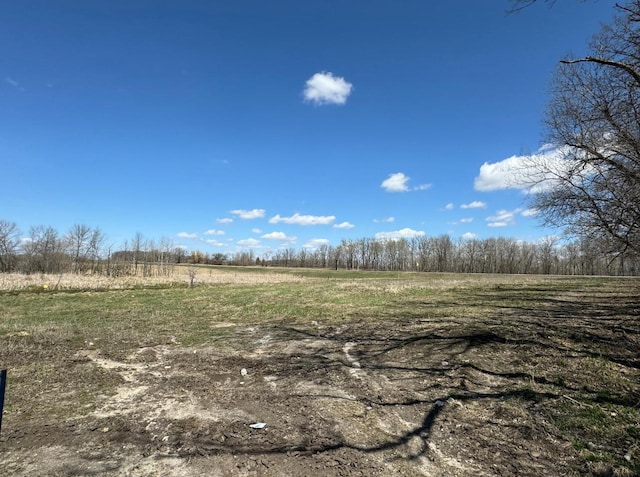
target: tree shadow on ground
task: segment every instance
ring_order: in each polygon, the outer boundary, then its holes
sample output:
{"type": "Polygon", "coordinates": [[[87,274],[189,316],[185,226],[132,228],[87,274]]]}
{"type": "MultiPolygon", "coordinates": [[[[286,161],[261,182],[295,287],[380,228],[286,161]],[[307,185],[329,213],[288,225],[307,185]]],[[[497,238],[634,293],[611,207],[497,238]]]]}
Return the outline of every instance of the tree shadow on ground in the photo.
{"type": "MultiPolygon", "coordinates": [[[[465,425],[460,409],[473,408],[513,413],[520,418],[491,420],[498,448],[511,459],[517,452],[510,436],[531,440],[532,432],[547,443],[526,442],[551,449],[558,442],[570,443],[579,438],[554,423],[552,415],[559,406],[572,406],[577,410],[619,407],[636,411],[640,405],[640,387],[638,383],[640,332],[640,297],[626,296],[614,304],[607,301],[607,295],[593,296],[580,293],[549,297],[542,294],[533,298],[520,288],[466,294],[463,303],[446,302],[389,303],[387,314],[377,319],[362,320],[355,318],[338,325],[317,326],[297,323],[278,323],[266,328],[272,337],[272,352],[266,353],[263,364],[252,363],[254,368],[262,366],[265,374],[297,377],[316,384],[312,392],[292,389],[284,399],[293,407],[304,402],[331,402],[336,410],[340,402],[347,401],[383,419],[393,419],[397,413],[404,412],[413,417],[413,424],[394,427],[395,431],[362,438],[350,437],[341,431],[341,420],[353,420],[354,424],[363,417],[343,416],[329,405],[326,414],[315,430],[293,423],[286,433],[294,439],[253,439],[248,430],[239,430],[222,444],[202,436],[191,441],[183,455],[209,455],[223,453],[255,455],[296,453],[319,454],[344,449],[366,453],[384,453],[388,459],[414,459],[429,455],[434,432],[441,434],[446,427],[465,425]],[[463,306],[467,315],[432,320],[430,310],[434,307],[454,308],[463,306]],[[283,350],[283,345],[296,342],[301,347],[295,357],[283,350]],[[474,316],[475,306],[483,313],[474,316]]],[[[617,465],[623,465],[628,436],[621,436],[619,442],[596,442],[592,444],[600,452],[608,452],[617,465]]],[[[558,455],[549,454],[548,465],[559,465],[558,455]]],[[[585,471],[587,464],[583,461],[572,470],[585,471]]],[[[481,431],[469,429],[471,441],[481,431]]],[[[599,439],[592,433],[584,438],[599,439]]],[[[274,410],[281,404],[274,401],[274,410]]],[[[603,430],[602,436],[612,437],[603,430]]]]}

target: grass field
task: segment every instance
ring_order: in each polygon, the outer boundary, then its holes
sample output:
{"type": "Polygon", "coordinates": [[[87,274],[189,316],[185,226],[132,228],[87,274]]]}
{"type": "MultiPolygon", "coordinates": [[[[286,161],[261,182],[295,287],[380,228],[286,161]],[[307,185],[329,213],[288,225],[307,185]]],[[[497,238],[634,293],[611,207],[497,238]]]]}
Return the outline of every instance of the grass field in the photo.
{"type": "Polygon", "coordinates": [[[0,275],[0,367],[9,371],[0,447],[0,475],[265,475],[471,475],[640,475],[640,280],[627,278],[373,273],[337,271],[212,268],[198,268],[193,289],[184,268],[167,278],[109,280],[88,277],[0,275]],[[258,421],[267,424],[262,430],[249,427],[258,421]]]}

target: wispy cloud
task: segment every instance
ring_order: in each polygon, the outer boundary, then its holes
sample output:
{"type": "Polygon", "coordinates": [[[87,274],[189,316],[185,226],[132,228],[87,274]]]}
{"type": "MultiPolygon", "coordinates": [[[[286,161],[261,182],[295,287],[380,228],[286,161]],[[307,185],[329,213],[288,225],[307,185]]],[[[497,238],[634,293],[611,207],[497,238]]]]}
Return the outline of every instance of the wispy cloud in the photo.
{"type": "Polygon", "coordinates": [[[404,228],[398,231],[386,232],[380,232],[375,234],[375,238],[379,240],[398,240],[403,238],[407,239],[424,236],[426,235],[424,231],[417,231],[410,228],[404,228]]]}
{"type": "Polygon", "coordinates": [[[226,243],[218,241],[219,240],[213,239],[205,239],[204,242],[213,246],[222,247],[227,247],[228,245],[226,243]]]}
{"type": "Polygon", "coordinates": [[[454,205],[453,203],[449,203],[443,208],[446,210],[452,210],[454,209],[454,205]]]}
{"type": "Polygon", "coordinates": [[[339,229],[351,229],[355,227],[356,226],[346,221],[343,222],[338,224],[334,224],[333,227],[339,229]]]}
{"type": "Polygon", "coordinates": [[[515,218],[516,214],[522,212],[522,209],[518,208],[511,211],[505,210],[500,210],[494,215],[486,218],[487,224],[490,227],[503,227],[510,226],[515,224],[515,218]]]}
{"type": "Polygon", "coordinates": [[[204,232],[204,235],[225,235],[225,232],[221,230],[211,229],[204,232]]]}
{"type": "Polygon", "coordinates": [[[395,220],[396,219],[392,216],[388,217],[379,219],[374,219],[373,222],[376,223],[393,223],[395,220]]]}
{"type": "Polygon", "coordinates": [[[222,224],[228,224],[233,223],[233,219],[231,218],[220,218],[216,219],[216,222],[222,224]]]}
{"type": "Polygon", "coordinates": [[[458,221],[449,222],[450,225],[456,225],[473,222],[473,218],[462,218],[458,221]]]}
{"type": "Polygon", "coordinates": [[[256,234],[258,234],[262,233],[262,230],[258,228],[252,228],[251,231],[252,232],[256,234]]]}
{"type": "Polygon", "coordinates": [[[287,217],[281,217],[279,214],[269,219],[269,223],[273,224],[282,223],[300,225],[304,226],[315,225],[327,225],[331,224],[335,221],[336,217],[334,216],[324,216],[302,215],[296,212],[293,216],[287,217]]]}
{"type": "Polygon", "coordinates": [[[21,91],[23,91],[25,90],[18,81],[15,80],[10,77],[5,77],[4,80],[4,82],[12,87],[17,89],[21,91]]]}
{"type": "Polygon", "coordinates": [[[395,192],[406,192],[420,190],[425,190],[430,188],[432,184],[424,184],[412,187],[409,187],[408,183],[410,179],[410,177],[401,172],[390,174],[380,185],[385,191],[394,193],[395,192]]]}
{"type": "Polygon", "coordinates": [[[292,242],[296,242],[298,237],[294,236],[287,236],[285,233],[276,231],[261,236],[261,238],[262,238],[270,240],[274,240],[292,242]]]}
{"type": "Polygon", "coordinates": [[[266,212],[264,209],[256,209],[248,210],[240,209],[230,210],[230,213],[237,216],[242,219],[246,220],[250,220],[264,217],[266,212]]]}
{"type": "Polygon", "coordinates": [[[479,201],[473,201],[473,202],[466,204],[462,204],[460,207],[463,209],[465,209],[486,208],[487,204],[485,202],[479,201]]]}
{"type": "Polygon", "coordinates": [[[251,238],[246,239],[240,240],[236,242],[236,245],[241,248],[256,248],[261,246],[261,242],[259,240],[251,238]]]}
{"type": "Polygon", "coordinates": [[[311,250],[315,250],[322,246],[323,245],[329,245],[330,243],[331,242],[327,239],[323,239],[315,238],[317,239],[312,239],[306,242],[303,246],[304,249],[311,250]]]}
{"type": "Polygon", "coordinates": [[[538,214],[539,212],[539,210],[535,208],[530,208],[523,211],[522,211],[521,215],[527,217],[534,216],[538,214]]]}
{"type": "Polygon", "coordinates": [[[335,76],[330,72],[315,73],[310,79],[306,81],[306,86],[303,92],[304,97],[306,101],[311,102],[317,105],[338,104],[345,104],[347,99],[351,93],[353,88],[352,84],[347,82],[344,78],[335,76]]]}
{"type": "Polygon", "coordinates": [[[177,235],[178,238],[184,238],[193,239],[198,238],[198,234],[197,233],[179,232],[177,235]]]}

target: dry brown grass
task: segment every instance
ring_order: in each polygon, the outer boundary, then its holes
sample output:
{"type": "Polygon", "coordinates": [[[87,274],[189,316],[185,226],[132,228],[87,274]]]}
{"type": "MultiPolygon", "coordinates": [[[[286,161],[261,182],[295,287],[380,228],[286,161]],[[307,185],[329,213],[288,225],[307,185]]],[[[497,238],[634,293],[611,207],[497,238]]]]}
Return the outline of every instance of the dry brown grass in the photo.
{"type": "MultiPolygon", "coordinates": [[[[187,267],[175,267],[171,274],[167,275],[158,274],[156,270],[149,276],[143,276],[139,274],[135,276],[109,277],[101,275],[80,275],[71,273],[55,274],[34,274],[6,273],[0,274],[0,291],[49,290],[111,290],[168,286],[189,286],[190,279],[187,267]]],[[[224,271],[208,268],[198,268],[194,281],[195,285],[210,285],[223,284],[246,285],[272,284],[305,281],[303,277],[289,274],[269,273],[263,273],[224,271]]]]}

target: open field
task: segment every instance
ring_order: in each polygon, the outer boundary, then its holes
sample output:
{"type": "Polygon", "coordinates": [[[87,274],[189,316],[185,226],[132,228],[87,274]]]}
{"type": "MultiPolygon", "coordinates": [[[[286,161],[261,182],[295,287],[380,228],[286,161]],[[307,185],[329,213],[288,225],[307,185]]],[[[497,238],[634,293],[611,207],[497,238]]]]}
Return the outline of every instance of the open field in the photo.
{"type": "Polygon", "coordinates": [[[32,276],[29,283],[15,284],[25,277],[0,277],[0,367],[9,371],[0,447],[0,475],[47,476],[103,475],[154,476],[366,476],[411,475],[440,476],[640,475],[640,280],[634,279],[527,276],[372,273],[265,269],[199,268],[193,289],[183,275],[146,282],[63,282],[63,277],[32,276]],[[249,427],[254,423],[266,423],[262,430],[249,427]]]}

